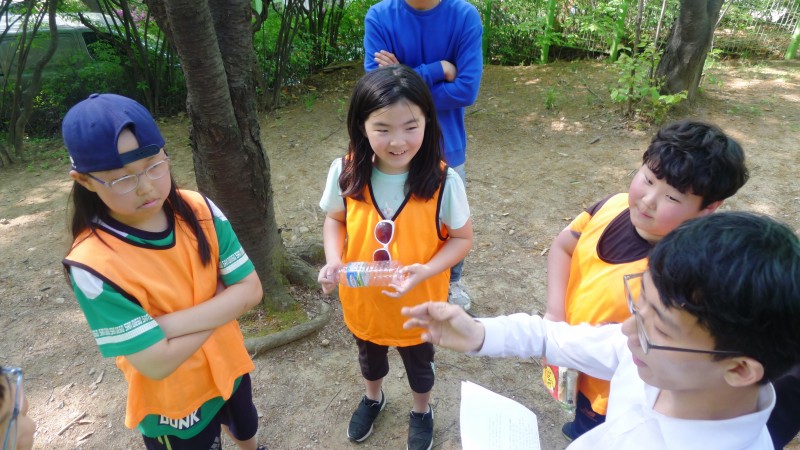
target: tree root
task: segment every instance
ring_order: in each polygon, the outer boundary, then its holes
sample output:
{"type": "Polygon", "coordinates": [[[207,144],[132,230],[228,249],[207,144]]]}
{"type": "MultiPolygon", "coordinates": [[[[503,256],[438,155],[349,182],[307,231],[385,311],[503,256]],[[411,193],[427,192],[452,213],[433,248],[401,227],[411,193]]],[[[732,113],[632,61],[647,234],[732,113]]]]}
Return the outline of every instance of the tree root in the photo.
{"type": "Polygon", "coordinates": [[[320,301],[320,313],[310,320],[288,329],[264,336],[245,339],[245,346],[248,352],[254,357],[260,353],[289,343],[307,336],[321,329],[330,320],[331,314],[331,308],[326,302],[320,301]]]}

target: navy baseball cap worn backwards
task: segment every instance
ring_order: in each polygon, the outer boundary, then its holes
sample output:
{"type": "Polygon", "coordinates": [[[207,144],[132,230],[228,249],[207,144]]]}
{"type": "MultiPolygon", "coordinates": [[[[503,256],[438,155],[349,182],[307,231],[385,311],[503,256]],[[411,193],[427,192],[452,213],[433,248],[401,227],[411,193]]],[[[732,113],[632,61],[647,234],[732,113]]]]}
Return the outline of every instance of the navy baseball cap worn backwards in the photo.
{"type": "Polygon", "coordinates": [[[62,122],[62,137],[69,153],[73,171],[84,173],[117,169],[137,160],[155,155],[163,148],[165,142],[152,116],[146,108],[132,99],[114,94],[94,94],[72,107],[67,113],[62,122]],[[132,131],[138,142],[139,148],[122,154],[118,152],[118,141],[120,133],[127,128],[132,131]]]}

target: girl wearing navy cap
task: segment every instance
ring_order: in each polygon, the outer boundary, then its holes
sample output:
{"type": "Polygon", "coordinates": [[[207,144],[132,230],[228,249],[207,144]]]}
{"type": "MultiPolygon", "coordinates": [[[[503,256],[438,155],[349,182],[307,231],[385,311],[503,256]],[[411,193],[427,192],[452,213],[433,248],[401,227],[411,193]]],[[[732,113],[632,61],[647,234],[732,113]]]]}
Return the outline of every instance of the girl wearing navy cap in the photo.
{"type": "Polygon", "coordinates": [[[241,449],[256,449],[257,413],[253,403],[249,372],[254,369],[236,319],[261,301],[263,295],[260,281],[226,217],[210,200],[195,192],[177,189],[169,171],[170,160],[164,150],[164,140],[150,113],[138,102],[113,94],[94,94],[68,111],[62,125],[62,134],[72,162],[70,176],[73,180],[71,232],[74,240],[69,253],[63,261],[76,296],[102,355],[115,358],[129,385],[125,424],[142,432],[147,449],[219,449],[221,429],[225,429],[241,449]]]}

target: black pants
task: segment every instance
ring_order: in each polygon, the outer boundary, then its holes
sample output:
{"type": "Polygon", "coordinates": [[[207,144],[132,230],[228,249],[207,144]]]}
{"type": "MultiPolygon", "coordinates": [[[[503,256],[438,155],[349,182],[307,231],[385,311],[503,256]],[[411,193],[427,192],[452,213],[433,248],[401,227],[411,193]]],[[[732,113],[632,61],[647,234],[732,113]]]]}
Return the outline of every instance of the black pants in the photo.
{"type": "Polygon", "coordinates": [[[776,449],[782,449],[795,437],[800,429],[800,365],[795,365],[788,373],[775,380],[774,385],[776,393],[776,405],[767,423],[768,429],[776,449]]]}
{"type": "Polygon", "coordinates": [[[591,403],[587,397],[580,392],[577,393],[575,419],[572,426],[572,430],[575,435],[574,438],[576,438],[601,424],[605,422],[606,416],[593,411],[591,403]]]}
{"type": "Polygon", "coordinates": [[[161,436],[154,438],[142,436],[147,450],[222,450],[221,435],[221,425],[226,425],[237,440],[245,441],[255,436],[258,426],[258,419],[257,412],[252,400],[252,389],[250,375],[245,373],[238,387],[206,428],[193,437],[185,440],[172,436],[161,436]]]}
{"type": "MultiPolygon", "coordinates": [[[[435,373],[433,360],[435,352],[433,345],[429,343],[423,343],[417,345],[405,347],[396,347],[404,363],[409,384],[412,390],[417,393],[425,393],[430,391],[434,384],[435,373]]],[[[389,347],[366,341],[354,336],[359,349],[359,359],[362,375],[366,380],[373,381],[378,380],[386,376],[389,372],[388,353],[389,347]]]]}

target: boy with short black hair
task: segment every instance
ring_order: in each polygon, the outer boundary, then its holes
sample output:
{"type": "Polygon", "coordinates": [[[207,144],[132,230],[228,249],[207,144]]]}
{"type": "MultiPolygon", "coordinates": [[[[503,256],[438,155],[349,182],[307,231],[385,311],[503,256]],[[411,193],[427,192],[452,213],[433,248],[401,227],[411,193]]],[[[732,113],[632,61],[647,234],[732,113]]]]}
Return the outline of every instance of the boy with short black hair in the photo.
{"type": "MultiPolygon", "coordinates": [[[[713,213],[748,180],[743,149],[716,126],[694,121],[681,121],[664,126],[658,131],[643,155],[643,164],[631,181],[629,192],[613,195],[586,209],[553,240],[548,257],[547,304],[545,318],[571,324],[588,323],[594,325],[623,322],[630,314],[624,300],[623,287],[619,280],[626,273],[642,272],[647,267],[647,257],[655,243],[685,220],[713,213]]],[[[609,386],[607,382],[583,374],[579,377],[575,421],[564,424],[562,431],[569,440],[574,439],[603,421],[605,417],[609,386]]],[[[633,294],[638,294],[638,282],[632,284],[633,294]]]]}
{"type": "MultiPolygon", "coordinates": [[[[403,327],[423,327],[422,340],[477,355],[531,357],[544,356],[555,364],[576,368],[611,383],[607,421],[573,442],[569,449],[773,449],[766,422],[775,404],[775,393],[771,382],[800,361],[800,240],[789,227],[764,216],[741,212],[713,214],[686,222],[661,240],[653,249],[648,270],[642,276],[641,296],[627,295],[630,317],[623,323],[596,327],[584,324],[574,326],[524,314],[475,320],[452,305],[429,303],[402,310],[410,318],[403,327]]],[[[626,276],[623,286],[635,276],[626,276]]]]}

